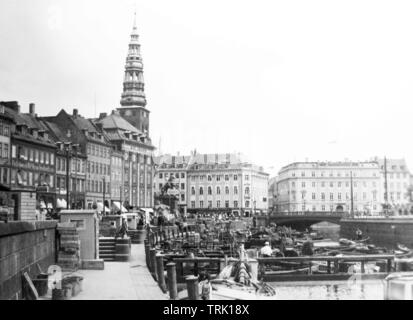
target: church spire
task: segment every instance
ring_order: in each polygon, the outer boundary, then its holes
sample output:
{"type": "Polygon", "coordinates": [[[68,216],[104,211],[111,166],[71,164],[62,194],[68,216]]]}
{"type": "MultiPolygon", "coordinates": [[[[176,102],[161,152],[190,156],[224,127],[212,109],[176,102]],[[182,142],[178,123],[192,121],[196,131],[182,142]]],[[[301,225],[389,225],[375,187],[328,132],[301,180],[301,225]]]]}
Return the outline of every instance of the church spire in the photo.
{"type": "Polygon", "coordinates": [[[133,30],[132,28],[131,39],[129,45],[128,54],[126,60],[125,71],[123,85],[123,91],[120,102],[122,107],[129,107],[133,106],[140,107],[146,107],[146,99],[144,91],[143,66],[140,50],[139,37],[137,29],[136,20],[136,10],[134,15],[133,30]]]}

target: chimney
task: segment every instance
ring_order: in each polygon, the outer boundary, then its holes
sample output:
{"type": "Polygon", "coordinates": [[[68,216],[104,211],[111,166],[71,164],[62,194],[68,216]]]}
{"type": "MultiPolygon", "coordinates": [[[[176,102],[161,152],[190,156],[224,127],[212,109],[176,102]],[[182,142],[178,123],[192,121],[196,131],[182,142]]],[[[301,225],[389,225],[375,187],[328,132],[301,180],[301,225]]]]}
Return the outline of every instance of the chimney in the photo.
{"type": "Polygon", "coordinates": [[[100,113],[99,118],[100,120],[106,117],[107,117],[107,113],[100,113]]]}
{"type": "Polygon", "coordinates": [[[77,117],[78,115],[78,109],[74,108],[73,111],[73,116],[77,117]]]}
{"type": "Polygon", "coordinates": [[[29,111],[30,115],[34,117],[35,115],[35,105],[34,103],[30,103],[29,106],[29,111]]]}

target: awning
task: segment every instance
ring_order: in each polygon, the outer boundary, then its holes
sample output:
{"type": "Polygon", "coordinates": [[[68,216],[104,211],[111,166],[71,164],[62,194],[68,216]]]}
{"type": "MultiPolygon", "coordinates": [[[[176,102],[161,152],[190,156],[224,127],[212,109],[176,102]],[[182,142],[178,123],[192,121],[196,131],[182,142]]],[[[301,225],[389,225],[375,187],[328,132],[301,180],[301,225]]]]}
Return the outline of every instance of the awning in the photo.
{"type": "MultiPolygon", "coordinates": [[[[103,211],[103,204],[100,202],[98,202],[97,205],[97,210],[99,211],[103,211]]],[[[110,212],[110,209],[105,206],[105,212],[110,212]]]]}
{"type": "Polygon", "coordinates": [[[57,210],[58,209],[66,209],[67,207],[67,203],[65,199],[59,199],[58,197],[56,205],[57,210]]]}
{"type": "Polygon", "coordinates": [[[122,214],[123,213],[124,213],[128,212],[126,208],[122,205],[122,210],[121,208],[121,206],[120,202],[114,201],[113,204],[116,209],[117,210],[121,210],[122,214]]]}

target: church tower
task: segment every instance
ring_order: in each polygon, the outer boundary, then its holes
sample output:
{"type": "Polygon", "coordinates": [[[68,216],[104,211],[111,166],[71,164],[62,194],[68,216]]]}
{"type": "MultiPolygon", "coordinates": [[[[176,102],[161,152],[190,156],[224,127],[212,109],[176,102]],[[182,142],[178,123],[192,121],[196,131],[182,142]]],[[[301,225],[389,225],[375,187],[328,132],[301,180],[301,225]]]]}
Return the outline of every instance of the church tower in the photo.
{"type": "Polygon", "coordinates": [[[135,13],[133,28],[126,61],[123,85],[123,91],[120,102],[121,106],[118,110],[121,116],[139,130],[149,136],[149,110],[146,109],[146,103],[147,103],[144,90],[143,65],[142,59],[140,51],[139,37],[136,24],[136,11],[135,13]]]}

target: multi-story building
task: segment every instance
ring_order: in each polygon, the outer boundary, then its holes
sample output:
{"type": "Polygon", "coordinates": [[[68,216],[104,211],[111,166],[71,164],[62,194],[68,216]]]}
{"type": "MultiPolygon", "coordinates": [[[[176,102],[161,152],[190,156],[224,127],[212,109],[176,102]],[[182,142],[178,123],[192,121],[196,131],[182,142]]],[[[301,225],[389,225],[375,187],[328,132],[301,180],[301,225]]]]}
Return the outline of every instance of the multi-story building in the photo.
{"type": "Polygon", "coordinates": [[[14,124],[14,119],[10,113],[5,109],[8,103],[4,102],[0,102],[0,213],[6,216],[6,219],[13,218],[13,213],[14,207],[13,203],[11,199],[11,194],[7,191],[10,191],[11,154],[11,136],[12,128],[14,124]]]}
{"type": "Polygon", "coordinates": [[[279,212],[310,212],[308,211],[350,212],[353,205],[353,212],[376,214],[381,211],[381,199],[382,189],[380,168],[376,161],[366,162],[349,162],[298,162],[287,165],[281,169],[277,178],[277,194],[276,203],[279,212]]]}
{"type": "Polygon", "coordinates": [[[17,102],[11,102],[5,107],[15,120],[15,124],[11,136],[11,177],[10,175],[11,196],[15,204],[14,220],[34,220],[37,218],[35,209],[53,209],[56,203],[55,184],[55,162],[56,146],[49,137],[49,131],[35,115],[35,104],[30,104],[30,113],[20,113],[20,107],[17,102]]]}
{"type": "Polygon", "coordinates": [[[176,192],[176,196],[178,197],[178,207],[181,213],[186,214],[187,202],[187,175],[188,165],[190,160],[190,156],[173,156],[166,154],[154,158],[156,170],[154,178],[154,189],[155,195],[159,195],[162,189],[168,181],[172,178],[176,192]]]}
{"type": "Polygon", "coordinates": [[[94,125],[92,121],[79,115],[78,110],[74,109],[71,116],[65,110],[61,110],[55,117],[47,117],[42,119],[58,126],[60,130],[72,146],[78,146],[72,149],[70,160],[70,171],[71,181],[70,185],[71,193],[70,202],[72,207],[78,207],[92,209],[94,204],[103,206],[103,197],[108,208],[110,201],[110,173],[111,155],[112,146],[103,133],[94,125]]]}
{"type": "Polygon", "coordinates": [[[188,166],[187,177],[187,185],[188,194],[187,196],[188,212],[223,212],[249,216],[254,213],[266,213],[268,209],[268,174],[263,171],[263,168],[250,163],[244,160],[240,154],[200,154],[193,152],[188,166]]]}
{"type": "Polygon", "coordinates": [[[135,18],[129,48],[126,60],[122,94],[119,108],[109,116],[102,114],[95,122],[105,133],[112,144],[115,145],[116,150],[123,152],[123,175],[122,200],[126,207],[151,208],[153,205],[153,181],[154,169],[153,154],[154,148],[149,137],[149,111],[146,107],[147,103],[144,90],[143,65],[140,49],[139,38],[136,25],[136,16],[135,18]]]}
{"type": "Polygon", "coordinates": [[[382,203],[386,203],[386,190],[385,186],[386,180],[385,173],[387,173],[387,202],[394,208],[401,213],[405,210],[407,210],[407,206],[410,202],[410,173],[406,164],[405,159],[383,159],[376,158],[375,160],[379,162],[381,177],[381,183],[383,192],[381,195],[382,203]],[[384,167],[386,164],[386,168],[384,167]]]}

